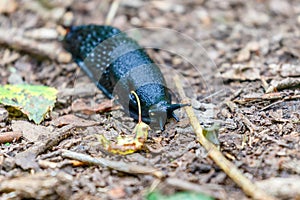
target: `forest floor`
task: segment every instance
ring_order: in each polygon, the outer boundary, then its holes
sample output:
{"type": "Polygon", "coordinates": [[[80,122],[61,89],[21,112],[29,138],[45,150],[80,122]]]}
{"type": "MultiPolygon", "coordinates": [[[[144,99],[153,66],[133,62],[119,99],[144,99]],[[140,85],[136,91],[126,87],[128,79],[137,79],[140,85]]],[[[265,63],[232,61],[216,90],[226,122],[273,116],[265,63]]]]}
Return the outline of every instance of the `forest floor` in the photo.
{"type": "MultiPolygon", "coordinates": [[[[19,199],[26,198],[49,199],[143,199],[150,191],[158,190],[167,196],[181,190],[201,191],[218,199],[249,199],[242,189],[220,169],[208,155],[206,151],[196,140],[195,134],[183,109],[176,112],[180,119],[178,123],[172,120],[167,123],[164,132],[150,131],[145,145],[145,149],[129,155],[115,155],[104,150],[94,134],[101,134],[114,141],[119,134],[130,134],[135,124],[116,104],[112,104],[95,86],[63,50],[56,31],[64,14],[69,10],[74,15],[74,25],[92,24],[103,25],[112,1],[78,1],[74,0],[58,1],[10,0],[0,4],[0,85],[22,83],[51,86],[59,90],[57,102],[53,110],[40,125],[36,125],[23,116],[8,115],[9,108],[0,105],[0,134],[22,132],[22,138],[0,145],[0,199],[19,199]],[[120,164],[149,167],[163,172],[165,177],[161,178],[152,173],[127,173],[101,166],[89,165],[67,158],[62,150],[67,150],[113,161],[120,164]],[[34,33],[31,31],[45,27],[45,32],[34,33]],[[97,112],[92,111],[96,106],[97,112]]],[[[172,80],[174,73],[180,74],[187,94],[192,99],[192,105],[201,124],[205,127],[214,123],[218,124],[219,149],[244,175],[265,191],[281,199],[300,199],[300,193],[300,50],[300,2],[296,0],[285,1],[277,0],[268,0],[246,1],[241,0],[219,1],[188,0],[152,1],[133,0],[121,2],[112,25],[136,37],[140,44],[147,47],[147,52],[159,64],[176,102],[180,101],[172,80]]]]}

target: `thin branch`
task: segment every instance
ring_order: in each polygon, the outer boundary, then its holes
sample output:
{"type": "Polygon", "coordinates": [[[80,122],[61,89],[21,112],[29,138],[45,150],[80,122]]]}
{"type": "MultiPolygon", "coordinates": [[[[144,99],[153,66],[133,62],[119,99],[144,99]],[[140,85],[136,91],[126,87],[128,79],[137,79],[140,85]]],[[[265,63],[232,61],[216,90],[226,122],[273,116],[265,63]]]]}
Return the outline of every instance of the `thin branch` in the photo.
{"type": "Polygon", "coordinates": [[[59,129],[52,133],[50,137],[48,137],[45,139],[30,147],[26,150],[16,155],[16,164],[20,166],[25,170],[30,169],[38,169],[39,167],[37,163],[35,158],[42,153],[56,145],[63,140],[72,135],[75,128],[73,125],[68,125],[59,129]]]}
{"type": "Polygon", "coordinates": [[[15,132],[9,132],[1,133],[0,136],[0,144],[2,143],[11,142],[15,140],[18,140],[23,135],[22,132],[18,131],[13,131],[15,132]]]}
{"type": "Polygon", "coordinates": [[[42,57],[51,58],[49,59],[54,60],[61,63],[67,63],[71,61],[71,55],[65,51],[58,45],[52,42],[53,43],[46,43],[38,42],[34,40],[26,38],[22,36],[20,31],[16,29],[4,29],[0,28],[0,44],[2,44],[14,49],[36,55],[42,57]]]}
{"type": "MultiPolygon", "coordinates": [[[[255,199],[261,199],[270,200],[275,198],[270,196],[261,190],[241,173],[236,166],[226,159],[218,149],[211,143],[207,140],[203,134],[203,130],[191,106],[186,106],[184,108],[189,118],[191,124],[194,130],[197,137],[197,141],[207,150],[208,154],[211,158],[238,186],[240,186],[245,193],[255,199]]],[[[176,86],[178,90],[179,94],[183,100],[182,104],[183,103],[189,103],[190,100],[186,97],[183,87],[178,76],[175,76],[174,79],[176,86]]]]}
{"type": "Polygon", "coordinates": [[[159,178],[163,178],[165,175],[163,172],[157,169],[150,167],[138,165],[127,163],[120,161],[114,161],[102,158],[95,158],[88,155],[74,152],[67,150],[62,150],[62,156],[66,158],[69,158],[77,160],[86,163],[95,165],[99,165],[103,167],[106,167],[120,171],[131,174],[147,174],[155,176],[159,178]]]}
{"type": "Polygon", "coordinates": [[[120,2],[120,0],[114,0],[110,8],[106,18],[105,23],[107,25],[111,25],[112,21],[114,18],[118,9],[120,2]]]}

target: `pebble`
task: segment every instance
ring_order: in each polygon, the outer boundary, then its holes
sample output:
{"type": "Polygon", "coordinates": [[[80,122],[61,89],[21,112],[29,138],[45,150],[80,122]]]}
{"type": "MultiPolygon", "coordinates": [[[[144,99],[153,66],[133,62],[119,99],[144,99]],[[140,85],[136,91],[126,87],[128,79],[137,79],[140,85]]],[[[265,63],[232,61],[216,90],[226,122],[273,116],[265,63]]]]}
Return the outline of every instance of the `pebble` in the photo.
{"type": "Polygon", "coordinates": [[[8,111],[4,108],[1,108],[0,106],[0,122],[2,122],[6,121],[9,115],[8,111]]]}
{"type": "Polygon", "coordinates": [[[8,78],[8,82],[11,84],[24,84],[24,82],[22,76],[18,73],[12,73],[8,78]]]}
{"type": "Polygon", "coordinates": [[[248,60],[250,59],[251,55],[251,54],[248,48],[243,48],[239,53],[237,57],[237,62],[249,61],[248,60]]]}

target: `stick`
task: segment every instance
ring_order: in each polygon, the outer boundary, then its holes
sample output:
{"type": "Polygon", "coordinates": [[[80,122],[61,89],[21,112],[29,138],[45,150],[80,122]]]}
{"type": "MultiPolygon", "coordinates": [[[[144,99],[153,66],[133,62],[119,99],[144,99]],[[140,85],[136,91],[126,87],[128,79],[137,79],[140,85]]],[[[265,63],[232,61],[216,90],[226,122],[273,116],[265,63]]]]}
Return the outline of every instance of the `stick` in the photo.
{"type": "Polygon", "coordinates": [[[268,105],[261,109],[259,110],[262,111],[266,110],[275,105],[283,102],[289,100],[293,100],[300,99],[300,95],[292,95],[294,96],[289,96],[285,97],[282,99],[276,102],[274,102],[268,105]]]}
{"type": "MultiPolygon", "coordinates": [[[[73,130],[77,127],[75,126],[71,124],[72,125],[67,125],[59,129],[53,133],[52,132],[52,136],[48,138],[44,141],[35,146],[32,146],[32,151],[36,153],[36,155],[39,155],[43,153],[47,150],[55,146],[65,139],[72,135],[73,135],[73,130]]],[[[30,148],[27,150],[31,149],[31,146],[30,148]]]]}
{"type": "MultiPolygon", "coordinates": [[[[259,199],[270,200],[275,198],[270,196],[261,190],[248,179],[240,172],[236,166],[226,159],[218,149],[211,143],[207,140],[203,134],[203,130],[191,106],[186,106],[184,108],[189,118],[191,124],[194,130],[197,137],[197,141],[207,150],[209,156],[238,186],[240,186],[245,193],[246,194],[255,199],[259,199]]],[[[189,99],[186,96],[182,86],[180,82],[179,76],[175,76],[174,79],[178,92],[183,101],[182,103],[188,103],[189,99]]]]}
{"type": "Polygon", "coordinates": [[[67,63],[71,61],[71,55],[62,49],[60,46],[53,43],[43,43],[30,39],[28,39],[20,35],[20,31],[17,31],[17,29],[11,29],[9,30],[0,28],[0,44],[3,44],[17,50],[22,51],[42,57],[51,58],[49,59],[54,60],[61,63],[67,63]]]}
{"type": "Polygon", "coordinates": [[[13,131],[15,132],[9,132],[1,133],[0,136],[0,144],[2,143],[11,142],[15,140],[18,140],[23,135],[22,132],[18,131],[13,131]]]}
{"type": "Polygon", "coordinates": [[[72,125],[67,125],[59,129],[52,133],[52,135],[44,140],[30,147],[26,150],[22,152],[17,155],[18,156],[22,154],[26,155],[26,153],[32,153],[36,156],[37,156],[56,145],[60,142],[73,134],[72,130],[76,128],[72,125]]]}
{"type": "Polygon", "coordinates": [[[62,150],[62,156],[68,158],[74,159],[83,162],[95,165],[99,165],[103,167],[106,167],[120,171],[131,174],[147,174],[155,176],[159,178],[163,178],[165,175],[163,172],[157,169],[150,167],[143,166],[132,164],[127,163],[120,161],[114,161],[102,158],[95,158],[88,155],[83,154],[74,152],[67,150],[62,150]]]}
{"type": "Polygon", "coordinates": [[[110,8],[106,18],[105,23],[107,25],[111,25],[112,21],[115,16],[119,6],[120,2],[120,0],[114,0],[110,8]]]}
{"type": "Polygon", "coordinates": [[[16,155],[16,164],[20,166],[21,168],[25,170],[30,169],[34,169],[38,170],[40,168],[39,167],[36,161],[36,157],[56,145],[64,139],[72,135],[75,128],[73,125],[67,125],[53,132],[51,136],[35,144],[24,151],[16,155]]]}

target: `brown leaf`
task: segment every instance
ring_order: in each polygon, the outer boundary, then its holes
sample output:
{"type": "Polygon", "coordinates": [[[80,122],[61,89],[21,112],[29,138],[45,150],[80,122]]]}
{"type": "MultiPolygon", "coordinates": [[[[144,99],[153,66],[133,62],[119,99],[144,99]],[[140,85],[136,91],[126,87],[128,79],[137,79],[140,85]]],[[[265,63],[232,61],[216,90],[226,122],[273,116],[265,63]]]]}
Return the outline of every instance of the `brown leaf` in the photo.
{"type": "Polygon", "coordinates": [[[80,127],[84,127],[93,126],[99,124],[99,122],[96,122],[91,120],[87,120],[74,116],[76,115],[68,114],[70,115],[65,115],[58,118],[52,121],[51,124],[57,127],[61,127],[62,126],[71,124],[72,125],[80,127]]]}
{"type": "Polygon", "coordinates": [[[39,136],[40,137],[43,135],[49,135],[50,133],[48,129],[44,126],[32,124],[32,123],[25,121],[17,120],[19,121],[12,121],[12,127],[13,131],[18,131],[23,133],[23,137],[24,137],[31,142],[35,142],[39,140],[39,136]]]}
{"type": "Polygon", "coordinates": [[[96,104],[92,106],[87,104],[87,103],[83,101],[85,100],[79,99],[72,103],[72,110],[75,112],[81,112],[88,115],[94,114],[98,112],[104,112],[117,109],[119,107],[114,106],[113,108],[113,104],[112,100],[106,100],[100,103],[101,104],[96,104]]]}
{"type": "Polygon", "coordinates": [[[39,166],[35,159],[36,155],[35,153],[28,151],[29,152],[24,151],[26,152],[22,152],[16,155],[16,164],[22,168],[22,169],[26,170],[31,169],[35,169],[35,170],[39,169],[39,166]]]}
{"type": "Polygon", "coordinates": [[[276,91],[280,91],[286,89],[299,88],[300,86],[300,78],[286,78],[284,79],[279,81],[275,80],[272,81],[268,89],[267,87],[266,93],[270,93],[276,91]]]}
{"type": "Polygon", "coordinates": [[[232,80],[239,80],[243,81],[248,80],[255,80],[260,79],[260,72],[258,67],[252,66],[249,64],[250,65],[234,64],[233,65],[227,64],[226,63],[222,65],[221,69],[221,73],[220,77],[225,79],[232,80]]]}

